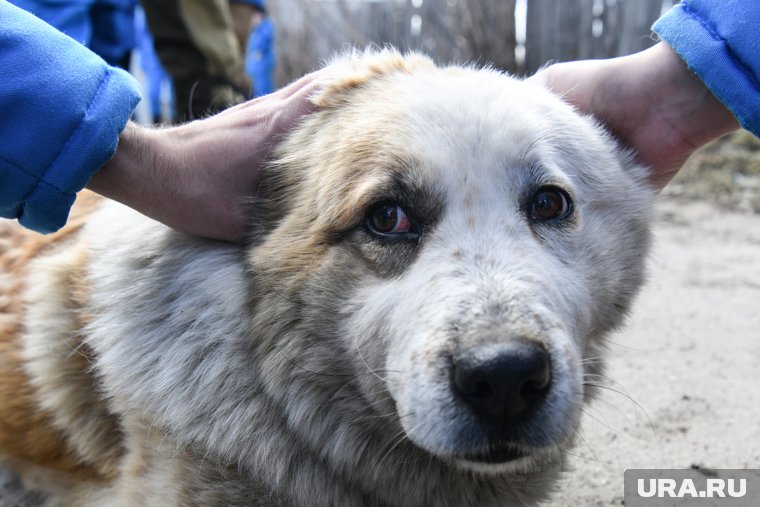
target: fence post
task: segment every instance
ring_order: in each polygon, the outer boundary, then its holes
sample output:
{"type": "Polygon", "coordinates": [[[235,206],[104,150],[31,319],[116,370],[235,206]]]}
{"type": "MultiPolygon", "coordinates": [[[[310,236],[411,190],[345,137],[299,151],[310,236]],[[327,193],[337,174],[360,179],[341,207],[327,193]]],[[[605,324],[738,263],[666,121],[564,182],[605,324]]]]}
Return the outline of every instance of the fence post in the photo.
{"type": "Polygon", "coordinates": [[[582,33],[580,6],[578,0],[529,0],[527,6],[526,51],[526,70],[530,73],[534,72],[543,65],[550,61],[564,61],[576,59],[579,53],[579,42],[582,37],[590,37],[590,29],[588,35],[582,33]]]}
{"type": "Polygon", "coordinates": [[[616,52],[620,55],[631,54],[647,48],[654,44],[654,40],[650,37],[652,24],[660,15],[663,4],[662,0],[637,0],[636,2],[628,1],[624,2],[623,9],[624,22],[622,26],[622,35],[616,52]]]}

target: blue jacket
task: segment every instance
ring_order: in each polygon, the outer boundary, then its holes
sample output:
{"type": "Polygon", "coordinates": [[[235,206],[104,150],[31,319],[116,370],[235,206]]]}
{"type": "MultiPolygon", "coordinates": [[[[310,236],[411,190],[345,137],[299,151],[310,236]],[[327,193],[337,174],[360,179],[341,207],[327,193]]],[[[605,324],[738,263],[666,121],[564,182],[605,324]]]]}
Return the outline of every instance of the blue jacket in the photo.
{"type": "Polygon", "coordinates": [[[26,12],[4,1],[0,0],[0,67],[3,76],[0,83],[0,216],[17,219],[26,227],[43,232],[55,231],[65,223],[77,192],[85,186],[92,174],[113,155],[119,136],[140,98],[138,83],[126,72],[109,66],[100,58],[77,42],[26,12]]]}
{"type": "Polygon", "coordinates": [[[695,74],[699,77],[718,99],[731,110],[741,125],[760,137],[760,3],[756,0],[683,0],[654,24],[653,30],[677,52],[695,74]]]}

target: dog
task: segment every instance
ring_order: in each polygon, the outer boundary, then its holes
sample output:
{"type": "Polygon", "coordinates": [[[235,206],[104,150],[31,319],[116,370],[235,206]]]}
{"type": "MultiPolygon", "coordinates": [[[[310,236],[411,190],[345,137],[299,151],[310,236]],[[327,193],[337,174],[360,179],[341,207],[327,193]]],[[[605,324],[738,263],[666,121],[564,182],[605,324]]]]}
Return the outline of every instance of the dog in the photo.
{"type": "Polygon", "coordinates": [[[495,506],[532,504],[548,498],[577,432],[582,405],[593,395],[592,376],[601,373],[605,333],[620,326],[643,279],[653,195],[645,170],[600,127],[534,80],[521,80],[492,69],[461,66],[440,67],[424,56],[385,50],[343,55],[312,99],[316,107],[278,146],[264,169],[259,195],[246,205],[251,220],[250,241],[243,247],[183,235],[118,204],[82,195],[66,229],[46,238],[4,223],[0,312],[0,454],[27,484],[47,491],[51,505],[314,506],[495,506]]]}

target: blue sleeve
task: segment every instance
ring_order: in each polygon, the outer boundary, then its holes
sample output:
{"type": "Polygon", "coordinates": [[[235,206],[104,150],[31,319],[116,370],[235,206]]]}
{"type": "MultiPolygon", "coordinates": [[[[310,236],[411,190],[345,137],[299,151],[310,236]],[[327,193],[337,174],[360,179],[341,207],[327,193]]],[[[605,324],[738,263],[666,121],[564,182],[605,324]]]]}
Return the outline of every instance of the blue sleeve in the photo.
{"type": "Polygon", "coordinates": [[[26,12],[4,1],[0,0],[0,67],[3,76],[0,85],[0,217],[17,218],[22,225],[41,232],[53,232],[64,225],[76,193],[84,187],[93,173],[101,167],[115,152],[118,138],[140,98],[138,83],[126,72],[109,66],[101,59],[82,45],[26,12]]]}
{"type": "Polygon", "coordinates": [[[760,137],[760,3],[756,0],[684,0],[669,11],[654,24],[653,30],[677,52],[690,68],[705,84],[718,99],[731,110],[741,125],[760,137]]]}

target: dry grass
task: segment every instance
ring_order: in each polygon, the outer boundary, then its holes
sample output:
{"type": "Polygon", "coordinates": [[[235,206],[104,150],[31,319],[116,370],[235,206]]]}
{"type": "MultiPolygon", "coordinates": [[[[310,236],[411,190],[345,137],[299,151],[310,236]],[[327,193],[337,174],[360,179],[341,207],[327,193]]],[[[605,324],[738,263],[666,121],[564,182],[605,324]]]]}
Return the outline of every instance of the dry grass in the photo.
{"type": "Polygon", "coordinates": [[[664,195],[692,200],[711,201],[726,209],[760,214],[760,140],[748,132],[742,130],[724,137],[711,143],[698,151],[689,159],[676,177],[663,191],[664,195]]]}

